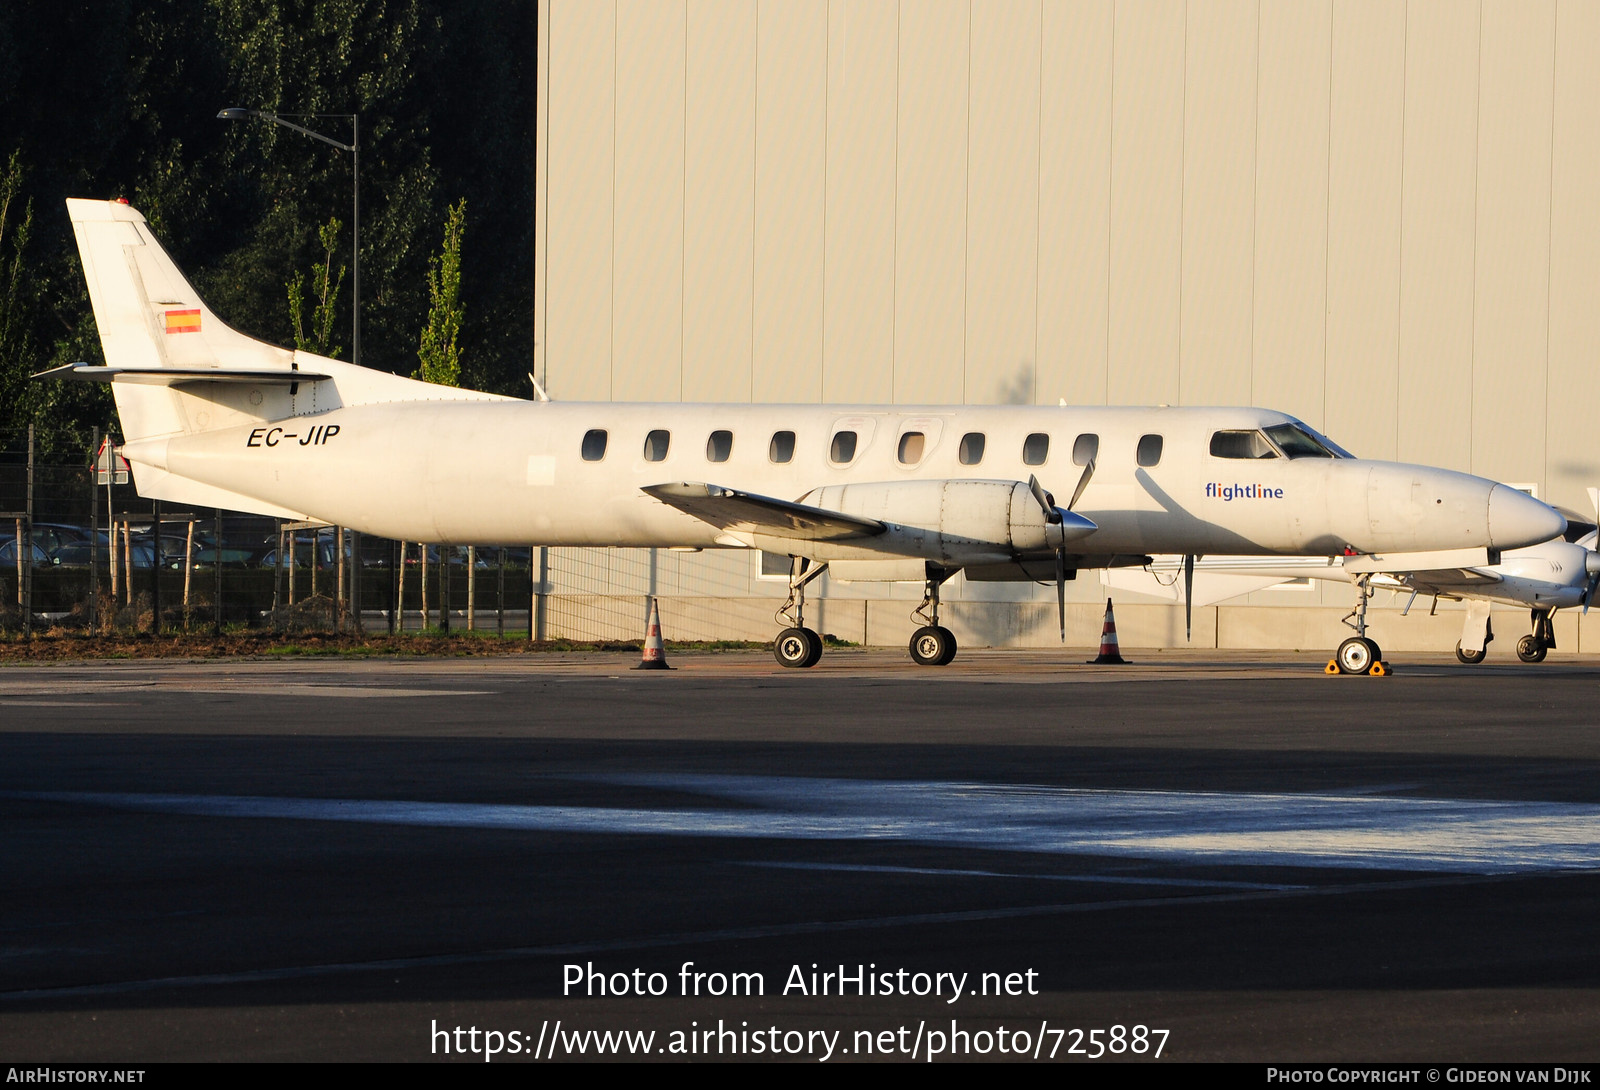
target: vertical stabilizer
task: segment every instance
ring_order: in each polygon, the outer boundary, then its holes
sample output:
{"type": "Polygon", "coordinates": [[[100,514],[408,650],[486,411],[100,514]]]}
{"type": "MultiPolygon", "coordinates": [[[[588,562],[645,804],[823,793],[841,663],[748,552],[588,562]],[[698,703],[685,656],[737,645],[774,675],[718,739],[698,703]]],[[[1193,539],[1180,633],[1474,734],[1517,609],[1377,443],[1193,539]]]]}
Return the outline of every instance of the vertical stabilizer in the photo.
{"type": "MultiPolygon", "coordinates": [[[[68,199],[68,206],[107,365],[138,369],[254,369],[285,372],[293,368],[294,353],[244,336],[218,320],[155,238],[141,213],[121,201],[68,199]]],[[[195,399],[168,385],[116,382],[112,387],[126,440],[191,433],[222,424],[229,414],[196,410],[195,399]]]]}

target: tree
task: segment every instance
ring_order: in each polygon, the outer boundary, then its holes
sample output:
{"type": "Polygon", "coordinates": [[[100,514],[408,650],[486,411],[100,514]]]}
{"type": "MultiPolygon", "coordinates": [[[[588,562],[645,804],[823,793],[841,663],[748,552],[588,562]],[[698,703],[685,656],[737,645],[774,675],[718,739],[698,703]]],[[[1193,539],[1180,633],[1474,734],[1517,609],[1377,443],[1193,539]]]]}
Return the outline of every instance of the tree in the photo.
{"type": "Polygon", "coordinates": [[[462,324],[464,309],[460,299],[461,267],[461,247],[466,202],[464,198],[447,210],[444,239],[439,253],[430,259],[427,279],[430,302],[427,320],[422,332],[418,354],[420,365],[412,376],[429,382],[453,386],[459,385],[461,370],[461,355],[458,340],[462,324]]]}
{"type": "Polygon", "coordinates": [[[303,320],[306,279],[304,272],[298,272],[288,286],[288,303],[296,348],[330,358],[338,358],[342,349],[333,343],[332,333],[336,304],[347,266],[340,265],[336,278],[332,273],[333,255],[338,243],[342,225],[337,218],[330,218],[329,222],[318,231],[318,238],[323,248],[323,260],[312,267],[312,289],[316,294],[311,319],[311,330],[308,337],[303,320]]]}

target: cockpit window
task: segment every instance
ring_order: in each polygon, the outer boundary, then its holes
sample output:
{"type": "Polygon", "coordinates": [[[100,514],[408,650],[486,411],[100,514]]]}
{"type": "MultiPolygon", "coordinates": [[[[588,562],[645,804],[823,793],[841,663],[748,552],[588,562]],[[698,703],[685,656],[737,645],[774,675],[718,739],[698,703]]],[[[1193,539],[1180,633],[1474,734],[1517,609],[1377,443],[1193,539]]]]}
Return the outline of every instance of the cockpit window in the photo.
{"type": "Polygon", "coordinates": [[[1297,424],[1291,423],[1265,428],[1266,434],[1288,458],[1293,459],[1308,457],[1327,458],[1336,458],[1338,454],[1307,429],[1297,424]]]}
{"type": "Polygon", "coordinates": [[[1254,430],[1225,430],[1213,433],[1210,444],[1210,454],[1214,457],[1228,459],[1270,459],[1278,456],[1261,432],[1254,430]]]}

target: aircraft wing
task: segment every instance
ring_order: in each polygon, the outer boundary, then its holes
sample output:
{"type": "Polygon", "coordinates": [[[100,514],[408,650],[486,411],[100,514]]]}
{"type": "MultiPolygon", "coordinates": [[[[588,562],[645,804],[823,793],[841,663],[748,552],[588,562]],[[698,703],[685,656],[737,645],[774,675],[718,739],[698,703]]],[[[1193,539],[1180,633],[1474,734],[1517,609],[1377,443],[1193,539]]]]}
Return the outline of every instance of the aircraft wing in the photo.
{"type": "Polygon", "coordinates": [[[1424,594],[1437,595],[1448,595],[1476,590],[1501,582],[1503,578],[1493,570],[1473,568],[1453,568],[1402,573],[1399,577],[1402,582],[1424,594]]]}
{"type": "Polygon", "coordinates": [[[776,537],[813,541],[832,541],[883,534],[887,525],[880,521],[699,482],[677,482],[642,487],[644,492],[665,503],[725,531],[759,533],[776,537]]]}

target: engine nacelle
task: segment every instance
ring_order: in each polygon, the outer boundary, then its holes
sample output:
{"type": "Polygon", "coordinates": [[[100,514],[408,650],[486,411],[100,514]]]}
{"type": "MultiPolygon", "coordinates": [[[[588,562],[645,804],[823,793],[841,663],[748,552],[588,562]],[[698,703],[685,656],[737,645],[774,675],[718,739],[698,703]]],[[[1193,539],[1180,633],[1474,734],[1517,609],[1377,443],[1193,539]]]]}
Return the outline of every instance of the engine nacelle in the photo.
{"type": "Polygon", "coordinates": [[[1070,512],[1054,509],[1052,518],[1041,506],[1026,482],[993,480],[926,480],[825,486],[809,493],[798,502],[861,517],[876,519],[886,523],[898,549],[949,565],[1007,561],[1022,553],[1056,549],[1095,532],[1096,524],[1070,512]]]}

